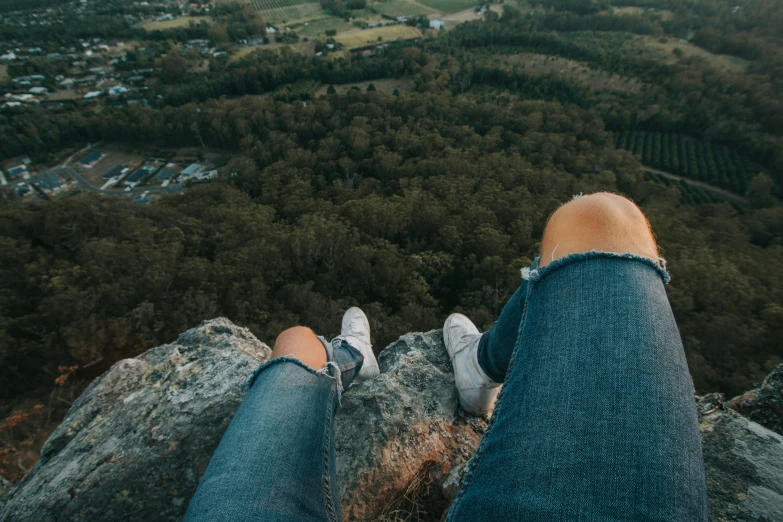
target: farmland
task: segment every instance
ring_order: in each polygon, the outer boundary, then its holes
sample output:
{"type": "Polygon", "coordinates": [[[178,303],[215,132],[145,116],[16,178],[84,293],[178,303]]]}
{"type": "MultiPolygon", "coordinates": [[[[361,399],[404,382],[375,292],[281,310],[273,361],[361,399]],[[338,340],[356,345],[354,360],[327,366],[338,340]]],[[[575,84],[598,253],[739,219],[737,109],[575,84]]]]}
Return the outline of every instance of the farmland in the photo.
{"type": "Polygon", "coordinates": [[[417,2],[408,0],[394,0],[387,2],[377,2],[371,5],[372,10],[380,14],[391,17],[404,16],[411,16],[422,15],[429,16],[438,14],[437,10],[417,2]]]}
{"type": "Polygon", "coordinates": [[[475,7],[479,5],[479,0],[420,0],[420,3],[439,11],[446,13],[452,13],[475,7]]]}
{"type": "Polygon", "coordinates": [[[369,45],[374,43],[408,39],[419,37],[420,33],[415,29],[409,26],[403,25],[397,25],[364,30],[360,30],[338,34],[334,39],[347,48],[354,48],[369,45]]]}
{"type": "Polygon", "coordinates": [[[204,16],[187,16],[169,20],[165,20],[161,21],[151,20],[140,23],[140,27],[148,31],[163,30],[185,27],[192,23],[197,24],[204,22],[211,24],[212,22],[211,18],[204,16]]]}
{"type": "Polygon", "coordinates": [[[744,194],[751,178],[761,170],[746,158],[725,147],[683,136],[678,134],[640,131],[642,132],[621,132],[616,135],[616,146],[633,152],[641,157],[642,163],[660,169],[726,189],[739,194],[744,194]]]}
{"type": "MultiPolygon", "coordinates": [[[[248,3],[256,10],[262,13],[263,18],[270,23],[286,23],[294,21],[302,22],[313,19],[323,18],[328,16],[323,10],[319,2],[313,2],[309,0],[239,0],[239,3],[248,3]]],[[[238,3],[234,0],[217,0],[217,4],[238,3]]]]}
{"type": "Polygon", "coordinates": [[[9,78],[7,72],[7,66],[3,65],[0,65],[0,82],[3,82],[8,80],[9,78]]]}

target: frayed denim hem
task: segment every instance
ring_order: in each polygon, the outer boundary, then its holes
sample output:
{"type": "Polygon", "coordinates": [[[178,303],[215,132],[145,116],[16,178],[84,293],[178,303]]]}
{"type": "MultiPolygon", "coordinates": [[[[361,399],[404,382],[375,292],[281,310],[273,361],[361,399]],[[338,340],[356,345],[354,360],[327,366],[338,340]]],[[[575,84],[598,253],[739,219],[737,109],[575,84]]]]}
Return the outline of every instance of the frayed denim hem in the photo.
{"type": "Polygon", "coordinates": [[[647,257],[629,253],[618,253],[593,250],[588,252],[574,253],[557,259],[542,268],[538,268],[539,264],[539,257],[535,260],[527,272],[523,271],[523,277],[531,282],[536,282],[538,281],[553,271],[576,262],[598,258],[605,258],[626,259],[640,262],[649,266],[657,271],[666,285],[672,279],[665,267],[665,260],[659,257],[659,262],[647,257]]]}
{"type": "Polygon", "coordinates": [[[336,381],[338,392],[338,402],[340,401],[343,390],[341,379],[341,371],[338,365],[332,361],[328,361],[326,365],[318,371],[294,357],[283,356],[271,359],[263,363],[255,370],[246,383],[247,388],[251,388],[259,375],[262,371],[276,364],[288,362],[299,366],[311,373],[317,376],[325,376],[336,381]]]}

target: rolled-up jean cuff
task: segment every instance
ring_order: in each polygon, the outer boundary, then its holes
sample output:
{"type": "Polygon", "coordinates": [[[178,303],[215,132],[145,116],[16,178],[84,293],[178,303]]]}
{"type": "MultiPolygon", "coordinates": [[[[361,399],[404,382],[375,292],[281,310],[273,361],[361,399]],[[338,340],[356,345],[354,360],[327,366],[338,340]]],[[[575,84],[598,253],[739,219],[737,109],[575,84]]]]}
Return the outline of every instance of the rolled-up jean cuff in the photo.
{"type": "Polygon", "coordinates": [[[593,250],[588,252],[575,253],[556,259],[543,267],[539,268],[540,262],[538,258],[534,261],[529,270],[523,273],[531,283],[535,283],[554,271],[574,263],[587,260],[602,258],[625,259],[642,263],[656,270],[662,279],[664,284],[668,284],[672,278],[669,273],[665,268],[665,261],[660,257],[658,262],[651,258],[629,253],[618,253],[593,250]]]}

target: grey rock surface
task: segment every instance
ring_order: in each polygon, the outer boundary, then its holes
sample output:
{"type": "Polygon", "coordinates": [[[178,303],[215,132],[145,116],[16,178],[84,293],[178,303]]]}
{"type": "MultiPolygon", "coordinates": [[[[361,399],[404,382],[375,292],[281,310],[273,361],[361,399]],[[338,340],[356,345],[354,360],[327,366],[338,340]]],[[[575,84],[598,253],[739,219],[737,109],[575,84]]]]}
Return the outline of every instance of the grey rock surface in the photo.
{"type": "Polygon", "coordinates": [[[727,404],[750,419],[774,431],[779,434],[783,435],[783,365],[779,365],[764,381],[759,387],[744,394],[730,400],[727,404]]]}
{"type": "Polygon", "coordinates": [[[341,409],[336,418],[336,434],[337,472],[343,518],[347,520],[369,520],[403,507],[406,496],[427,509],[429,514],[437,519],[450,502],[440,487],[454,468],[462,466],[474,454],[487,425],[486,420],[465,415],[459,407],[452,369],[440,329],[425,333],[406,334],[379,354],[380,376],[350,388],[343,396],[341,409]]]}
{"type": "MultiPolygon", "coordinates": [[[[246,381],[256,367],[270,356],[270,349],[245,330],[224,319],[215,319],[186,332],[174,343],[153,349],[136,358],[121,361],[87,388],[43,447],[41,460],[10,494],[0,513],[0,521],[180,520],[215,447],[246,392],[246,381]]],[[[431,520],[438,520],[457,492],[467,461],[471,458],[487,425],[485,420],[466,416],[458,406],[451,367],[440,331],[406,334],[379,354],[380,377],[351,387],[342,397],[342,406],[335,420],[337,468],[343,520],[370,520],[414,508],[431,520]]],[[[698,398],[712,521],[782,521],[783,513],[783,438],[725,406],[719,394],[698,398]]]]}
{"type": "Polygon", "coordinates": [[[783,437],[750,420],[722,404],[722,397],[717,394],[713,394],[699,398],[700,426],[706,471],[710,510],[710,519],[715,522],[738,521],[778,522],[783,520],[783,437]]]}
{"type": "Polygon", "coordinates": [[[246,392],[245,383],[256,367],[270,356],[270,349],[246,330],[225,319],[216,319],[184,333],[172,344],[152,349],[136,358],[120,361],[88,387],[76,401],[62,423],[44,444],[40,460],[10,495],[0,517],[4,521],[64,520],[73,521],[118,520],[180,520],[214,449],[246,392]]]}

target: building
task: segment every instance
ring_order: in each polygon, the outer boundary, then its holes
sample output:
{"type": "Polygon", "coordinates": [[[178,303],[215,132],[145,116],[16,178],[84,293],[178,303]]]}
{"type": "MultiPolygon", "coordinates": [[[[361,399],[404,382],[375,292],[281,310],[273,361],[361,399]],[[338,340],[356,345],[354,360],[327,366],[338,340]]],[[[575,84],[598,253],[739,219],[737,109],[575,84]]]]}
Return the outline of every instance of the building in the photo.
{"type": "Polygon", "coordinates": [[[27,169],[26,165],[22,164],[7,170],[8,179],[13,179],[17,177],[22,176],[27,173],[27,169]]]}
{"type": "Polygon", "coordinates": [[[148,173],[148,171],[143,169],[137,169],[125,178],[124,183],[126,185],[133,187],[139,184],[144,180],[148,173]]]}
{"type": "Polygon", "coordinates": [[[98,97],[102,95],[104,93],[101,91],[91,91],[89,92],[83,96],[83,99],[93,99],[98,97]]]}
{"type": "Polygon", "coordinates": [[[35,183],[45,194],[50,195],[56,194],[65,188],[66,184],[56,176],[49,174],[41,174],[35,181],[35,183]]]}
{"type": "Polygon", "coordinates": [[[141,195],[137,195],[132,198],[132,203],[146,204],[150,203],[150,200],[145,193],[141,195]]]}
{"type": "Polygon", "coordinates": [[[79,161],[80,165],[84,168],[91,168],[101,159],[103,154],[99,150],[91,153],[79,161]]]}
{"type": "Polygon", "coordinates": [[[435,19],[429,21],[429,28],[439,30],[444,29],[445,23],[442,21],[435,19]]]}
{"type": "Polygon", "coordinates": [[[197,163],[193,163],[184,169],[181,173],[181,175],[189,177],[198,173],[202,167],[201,165],[197,163]]]}
{"type": "Polygon", "coordinates": [[[16,195],[23,197],[31,195],[33,194],[31,187],[26,183],[19,183],[13,190],[16,195]]]}
{"type": "Polygon", "coordinates": [[[122,165],[117,165],[103,175],[103,179],[106,180],[113,178],[119,178],[129,170],[128,166],[122,165]]]}
{"type": "Polygon", "coordinates": [[[164,168],[160,170],[156,176],[156,180],[160,181],[164,181],[169,180],[174,176],[174,172],[167,168],[164,168]]]}

